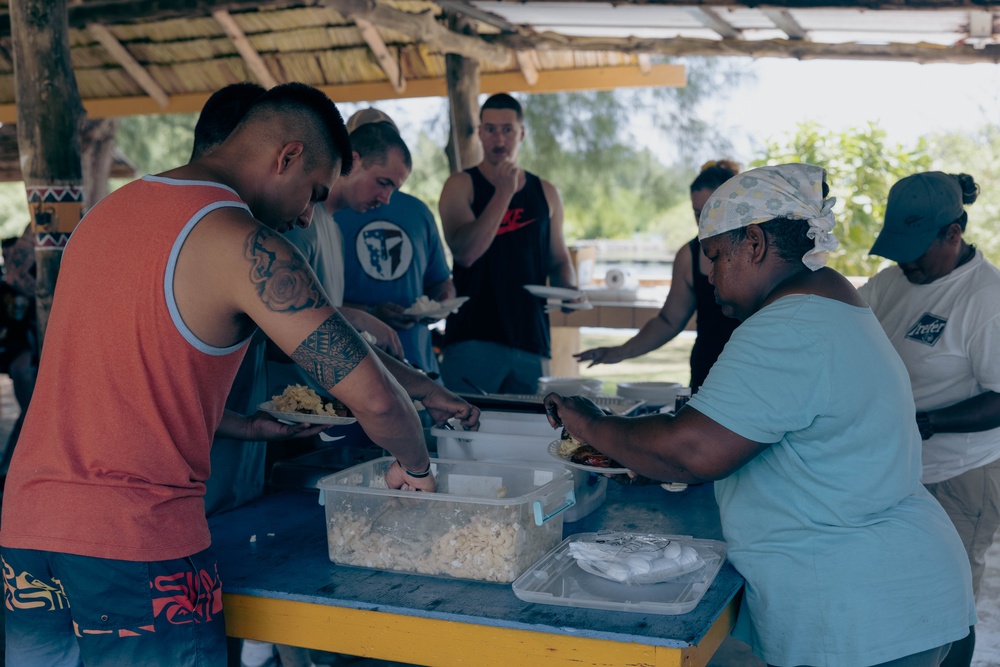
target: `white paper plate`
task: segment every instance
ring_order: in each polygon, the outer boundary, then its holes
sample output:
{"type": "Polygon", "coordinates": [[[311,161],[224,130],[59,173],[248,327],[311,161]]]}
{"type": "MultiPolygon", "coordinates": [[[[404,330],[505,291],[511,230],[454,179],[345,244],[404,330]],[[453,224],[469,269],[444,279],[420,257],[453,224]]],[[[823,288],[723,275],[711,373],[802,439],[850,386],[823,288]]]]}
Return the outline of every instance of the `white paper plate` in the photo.
{"type": "Polygon", "coordinates": [[[442,318],[453,312],[457,311],[471,297],[457,297],[439,302],[439,308],[429,311],[415,311],[413,305],[403,311],[404,314],[416,316],[422,319],[429,318],[442,318]]]}
{"type": "Polygon", "coordinates": [[[583,465],[575,463],[564,457],[559,454],[559,448],[562,441],[558,439],[550,443],[547,451],[550,456],[563,464],[573,468],[590,472],[605,474],[621,474],[629,472],[627,468],[607,468],[583,465]]]}
{"type": "Polygon", "coordinates": [[[356,418],[327,415],[318,415],[293,412],[291,413],[278,411],[274,409],[273,400],[269,400],[258,405],[258,410],[265,412],[280,421],[295,423],[304,423],[316,425],[337,425],[350,424],[356,422],[356,418]]]}
{"type": "Polygon", "coordinates": [[[533,295],[542,298],[549,298],[569,301],[577,299],[585,294],[581,291],[568,288],[556,287],[552,287],[541,285],[524,285],[523,287],[533,295]]]}

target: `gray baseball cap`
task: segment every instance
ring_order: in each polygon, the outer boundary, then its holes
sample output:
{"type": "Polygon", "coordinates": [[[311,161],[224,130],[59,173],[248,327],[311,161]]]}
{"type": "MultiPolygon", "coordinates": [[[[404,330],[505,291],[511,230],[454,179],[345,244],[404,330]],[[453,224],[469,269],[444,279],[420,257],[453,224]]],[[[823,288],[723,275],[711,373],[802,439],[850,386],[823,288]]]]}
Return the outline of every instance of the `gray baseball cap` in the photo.
{"type": "Polygon", "coordinates": [[[367,123],[386,122],[398,133],[399,131],[397,126],[388,115],[381,111],[372,107],[357,111],[346,121],[346,126],[348,133],[352,133],[359,127],[367,123]]]}
{"type": "Polygon", "coordinates": [[[908,176],[898,181],[890,190],[887,202],[884,225],[869,253],[881,256],[896,262],[911,262],[923,255],[931,245],[940,229],[956,221],[963,213],[962,190],[958,180],[955,176],[939,171],[931,171],[908,176]]]}

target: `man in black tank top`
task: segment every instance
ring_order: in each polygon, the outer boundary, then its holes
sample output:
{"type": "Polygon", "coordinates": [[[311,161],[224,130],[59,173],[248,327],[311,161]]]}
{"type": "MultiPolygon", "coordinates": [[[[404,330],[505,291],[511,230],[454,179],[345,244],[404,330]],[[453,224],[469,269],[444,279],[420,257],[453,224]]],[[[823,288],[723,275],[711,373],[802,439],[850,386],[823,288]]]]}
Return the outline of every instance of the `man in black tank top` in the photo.
{"type": "Polygon", "coordinates": [[[538,378],[549,373],[550,335],[545,302],[524,290],[524,284],[576,288],[576,278],[563,235],[563,213],[560,195],[553,185],[521,169],[517,163],[518,148],[524,136],[523,116],[520,104],[508,94],[490,96],[481,109],[479,134],[485,152],[481,164],[453,175],[445,182],[439,205],[445,238],[454,257],[453,278],[458,296],[469,296],[469,301],[447,320],[442,366],[442,380],[450,390],[472,394],[479,389],[492,393],[536,393],[538,378]]]}

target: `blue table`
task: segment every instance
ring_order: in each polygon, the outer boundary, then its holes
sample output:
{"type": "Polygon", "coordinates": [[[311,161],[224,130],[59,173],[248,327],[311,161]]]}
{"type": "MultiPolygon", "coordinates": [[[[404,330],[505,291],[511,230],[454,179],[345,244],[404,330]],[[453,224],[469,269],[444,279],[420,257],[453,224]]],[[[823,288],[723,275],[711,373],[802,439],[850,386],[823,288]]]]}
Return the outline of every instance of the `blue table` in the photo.
{"type": "MultiPolygon", "coordinates": [[[[692,667],[705,665],[733,626],[743,579],[727,562],[698,606],[687,614],[673,616],[573,608],[523,602],[505,585],[378,571],[332,565],[328,558],[324,512],[314,491],[287,491],[267,496],[236,510],[213,517],[210,524],[223,583],[227,632],[231,636],[438,667],[465,665],[509,667],[525,665],[634,665],[692,667]]],[[[658,486],[624,487],[611,483],[606,504],[585,519],[566,525],[565,534],[611,528],[721,539],[718,511],[710,484],[691,487],[682,493],[668,493],[658,486]]]]}

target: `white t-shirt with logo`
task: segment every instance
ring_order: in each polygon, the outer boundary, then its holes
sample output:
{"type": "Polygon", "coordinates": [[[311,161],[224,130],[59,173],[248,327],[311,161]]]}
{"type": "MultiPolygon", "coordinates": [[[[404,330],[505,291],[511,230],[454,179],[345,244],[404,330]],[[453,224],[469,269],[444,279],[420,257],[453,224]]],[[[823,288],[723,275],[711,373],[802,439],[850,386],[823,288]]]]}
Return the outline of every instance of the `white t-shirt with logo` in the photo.
{"type": "MultiPolygon", "coordinates": [[[[926,411],[950,406],[987,391],[1000,392],[1000,272],[977,251],[975,257],[949,274],[926,285],[911,284],[897,265],[883,270],[858,290],[867,301],[908,370],[917,411],[926,411]]],[[[1000,459],[1000,428],[974,433],[940,433],[923,442],[923,483],[933,483],[945,480],[1000,459]]]]}

